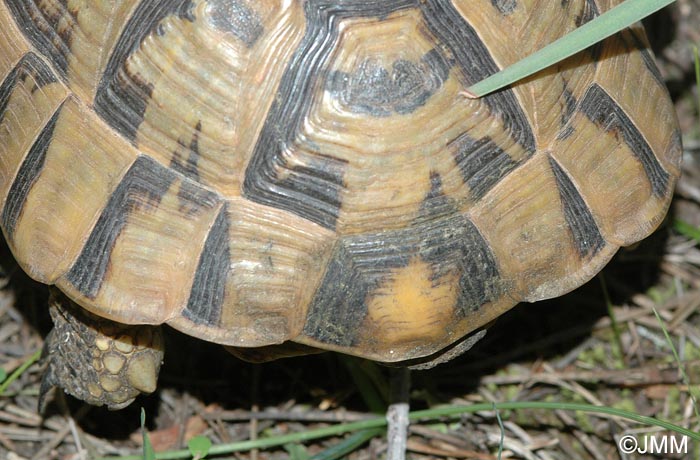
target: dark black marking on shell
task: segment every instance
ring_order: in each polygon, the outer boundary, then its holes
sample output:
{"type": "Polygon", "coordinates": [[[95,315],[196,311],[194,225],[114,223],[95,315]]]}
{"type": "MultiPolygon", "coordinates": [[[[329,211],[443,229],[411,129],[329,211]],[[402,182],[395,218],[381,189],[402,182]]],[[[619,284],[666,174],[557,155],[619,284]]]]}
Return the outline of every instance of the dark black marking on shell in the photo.
{"type": "Polygon", "coordinates": [[[460,235],[460,241],[452,240],[449,245],[434,248],[426,259],[435,263],[441,263],[445,251],[452,251],[453,263],[461,265],[462,271],[460,278],[460,295],[457,307],[457,313],[463,316],[475,311],[487,303],[497,300],[507,291],[506,281],[501,279],[496,259],[488,243],[475,225],[467,217],[459,216],[454,223],[447,222],[443,231],[447,232],[451,231],[449,225],[464,225],[457,230],[460,235]]]}
{"type": "Polygon", "coordinates": [[[47,10],[39,5],[45,2],[39,2],[35,0],[4,0],[21,31],[37,50],[42,55],[48,58],[64,80],[66,79],[68,66],[68,58],[71,53],[71,41],[73,28],[77,22],[76,17],[67,9],[67,0],[61,0],[57,2],[51,2],[51,5],[58,8],[47,10]]]}
{"type": "Polygon", "coordinates": [[[468,218],[460,215],[456,201],[444,194],[441,175],[432,171],[430,175],[431,188],[424,198],[418,213],[418,218],[413,221],[413,228],[430,228],[426,239],[418,243],[421,258],[430,264],[432,269],[432,280],[438,282],[439,278],[447,275],[457,267],[457,271],[461,273],[460,282],[461,297],[456,307],[458,313],[464,314],[474,311],[484,304],[497,298],[500,294],[501,283],[495,259],[488,244],[474,225],[468,218]],[[457,234],[448,227],[453,224],[463,225],[462,232],[457,234]]]}
{"type": "Polygon", "coordinates": [[[569,122],[574,114],[575,114],[578,103],[574,95],[569,88],[567,83],[565,80],[562,95],[562,108],[560,120],[561,129],[557,134],[557,140],[564,140],[571,136],[575,130],[573,125],[569,122]]]}
{"type": "Polygon", "coordinates": [[[114,245],[122,230],[127,225],[130,214],[138,210],[155,209],[173,182],[177,178],[177,174],[148,157],[139,156],[128,171],[112,194],[75,263],[66,276],[67,280],[84,295],[91,298],[96,296],[104,280],[109,264],[114,245]]]}
{"type": "MultiPolygon", "coordinates": [[[[581,5],[583,7],[578,15],[571,11],[566,11],[562,17],[569,17],[574,14],[575,14],[574,21],[577,28],[593,19],[599,15],[599,9],[594,0],[585,0],[582,5],[580,2],[575,2],[575,6],[581,5]]],[[[593,63],[596,64],[604,46],[604,42],[598,42],[588,48],[586,52],[590,55],[593,63]]],[[[566,10],[570,9],[572,5],[570,0],[561,0],[561,7],[566,10]]]]}
{"type": "Polygon", "coordinates": [[[49,120],[36,139],[22,163],[19,170],[10,187],[2,215],[2,224],[8,238],[12,241],[16,225],[20,217],[28,196],[32,187],[39,178],[44,166],[47,151],[52,141],[53,133],[63,105],[61,105],[49,120]]]}
{"type": "MultiPolygon", "coordinates": [[[[341,205],[340,200],[344,163],[334,158],[332,153],[308,154],[314,158],[303,158],[293,163],[304,165],[289,168],[285,156],[294,154],[295,138],[314,101],[314,92],[318,86],[317,79],[323,78],[339,35],[338,26],[345,18],[368,17],[383,18],[401,9],[418,8],[422,11],[428,28],[456,60],[468,83],[473,83],[499,70],[476,32],[448,2],[433,0],[400,0],[389,2],[368,2],[364,0],[349,0],[342,2],[327,0],[310,0],[305,3],[306,31],[284,74],[246,171],[243,187],[243,196],[253,201],[289,211],[329,229],[334,229],[341,205]]],[[[489,108],[501,119],[513,138],[531,153],[535,150],[534,135],[522,108],[511,90],[505,90],[483,99],[489,108]]]]}
{"type": "Polygon", "coordinates": [[[443,84],[448,77],[451,65],[435,48],[424,55],[420,62],[416,63],[403,59],[393,62],[391,71],[387,70],[380,62],[368,59],[362,62],[353,74],[339,71],[332,72],[325,88],[341,103],[354,113],[365,113],[378,117],[390,116],[394,113],[409,113],[424,105],[427,101],[443,84]]]}
{"type": "Polygon", "coordinates": [[[665,88],[665,81],[657,66],[649,48],[649,45],[642,33],[642,29],[636,28],[630,28],[618,34],[618,35],[625,43],[630,50],[638,50],[646,68],[650,72],[654,79],[661,87],[665,88]]]}
{"type": "Polygon", "coordinates": [[[227,206],[223,206],[208,234],[197,267],[187,306],[182,312],[183,316],[196,324],[213,325],[219,324],[225,295],[225,290],[230,262],[229,235],[229,222],[227,206]]]}
{"type": "Polygon", "coordinates": [[[575,129],[573,125],[569,124],[562,128],[558,134],[557,135],[556,139],[559,140],[564,140],[570,137],[575,131],[575,129]]]}
{"type": "Polygon", "coordinates": [[[589,63],[590,62],[595,66],[597,66],[600,60],[603,53],[605,47],[608,42],[605,40],[590,46],[586,51],[590,57],[589,63]]]}
{"type": "Polygon", "coordinates": [[[182,179],[180,182],[177,194],[179,204],[178,211],[189,218],[193,218],[217,206],[221,201],[219,195],[204,188],[192,180],[182,179]]]}
{"type": "MultiPolygon", "coordinates": [[[[494,61],[489,51],[474,29],[449,2],[441,0],[427,0],[420,3],[429,29],[441,43],[449,49],[466,80],[464,83],[467,87],[495,73],[500,70],[494,61]]],[[[491,94],[481,99],[495,115],[501,118],[510,135],[528,152],[534,153],[536,147],[534,134],[523,109],[516,98],[512,90],[508,89],[491,94]]]]}
{"type": "MultiPolygon", "coordinates": [[[[583,8],[580,14],[576,15],[575,22],[576,27],[579,27],[600,15],[600,11],[594,0],[586,0],[583,5],[583,8]]],[[[588,48],[586,52],[591,56],[591,61],[596,66],[606,44],[605,40],[594,44],[588,48]]]]}
{"type": "Polygon", "coordinates": [[[0,86],[0,122],[2,122],[12,93],[19,82],[27,83],[31,78],[31,94],[45,86],[58,81],[58,79],[45,62],[33,52],[30,52],[25,55],[21,59],[5,78],[3,82],[0,86]]]}
{"type": "Polygon", "coordinates": [[[278,152],[277,155],[256,155],[247,170],[243,190],[245,197],[263,204],[287,210],[330,229],[334,229],[341,205],[340,190],[344,187],[343,178],[345,161],[321,154],[313,155],[296,153],[303,163],[290,166],[283,152],[278,152]]]}
{"type": "Polygon", "coordinates": [[[179,185],[177,194],[179,202],[178,211],[187,217],[194,218],[205,211],[214,207],[220,200],[219,196],[215,193],[208,190],[202,187],[197,184],[187,180],[182,180],[179,185]]]}
{"type": "Polygon", "coordinates": [[[129,56],[136,51],[147,36],[152,33],[157,33],[157,28],[163,19],[171,15],[175,15],[188,20],[193,20],[192,11],[192,0],[153,0],[140,2],[125,26],[116,44],[97,88],[94,103],[96,113],[106,122],[129,140],[134,140],[152,93],[153,85],[138,74],[130,73],[128,66],[129,56]]]}
{"type": "Polygon", "coordinates": [[[377,259],[366,253],[371,253],[373,248],[368,249],[363,252],[351,242],[344,241],[337,246],[327,267],[323,281],[314,298],[308,311],[303,331],[305,335],[324,343],[345,346],[349,346],[355,343],[362,327],[362,323],[367,314],[366,300],[372,289],[376,287],[378,275],[370,272],[369,267],[377,259]]]}
{"type": "MultiPolygon", "coordinates": [[[[473,223],[462,215],[454,214],[449,217],[418,224],[405,229],[341,238],[337,244],[321,284],[315,295],[308,312],[303,333],[319,342],[342,346],[350,346],[356,343],[368,311],[367,301],[375,295],[374,291],[389,282],[393,271],[404,267],[417,258],[431,265],[434,280],[451,273],[458,275],[460,290],[455,308],[455,316],[459,318],[500,297],[504,291],[496,260],[488,244],[473,223]]],[[[441,192],[435,189],[425,199],[434,200],[441,192]]]]}
{"type": "Polygon", "coordinates": [[[569,121],[576,110],[577,103],[576,99],[574,95],[568,87],[565,81],[565,85],[562,93],[563,101],[563,108],[560,122],[562,126],[566,125],[569,121]]]}
{"type": "Polygon", "coordinates": [[[583,6],[583,10],[580,14],[576,16],[575,21],[576,27],[579,27],[600,15],[600,12],[598,7],[594,0],[585,0],[583,6]]]}
{"type": "Polygon", "coordinates": [[[303,164],[290,166],[284,152],[280,151],[275,152],[273,146],[275,139],[265,137],[257,142],[256,153],[247,169],[243,187],[243,195],[253,201],[286,210],[333,230],[341,207],[340,192],[344,185],[343,178],[345,162],[333,157],[319,154],[312,157],[311,154],[304,155],[303,164]]]}
{"type": "Polygon", "coordinates": [[[208,20],[214,27],[221,31],[230,33],[241,41],[248,47],[252,47],[259,38],[264,33],[264,27],[258,14],[249,6],[247,2],[240,0],[207,0],[206,10],[208,14],[208,20]]]}
{"type": "Polygon", "coordinates": [[[444,194],[442,184],[442,178],[439,173],[431,170],[430,177],[431,188],[424,198],[418,212],[418,216],[413,223],[418,224],[439,219],[443,217],[452,215],[459,212],[454,200],[444,194]]]}
{"type": "Polygon", "coordinates": [[[474,198],[478,199],[482,197],[520,164],[514,160],[494,142],[488,137],[473,139],[466,132],[451,142],[455,149],[453,155],[464,181],[469,187],[474,198]]]}
{"type": "Polygon", "coordinates": [[[517,0],[491,0],[492,5],[502,14],[505,15],[511,14],[517,7],[517,0]]]}
{"type": "Polygon", "coordinates": [[[173,169],[196,182],[199,182],[199,178],[198,162],[201,156],[199,149],[199,139],[201,135],[202,125],[200,120],[195,127],[190,139],[185,141],[179,138],[177,142],[178,146],[177,150],[174,152],[169,166],[173,169]]]}
{"type": "Polygon", "coordinates": [[[640,132],[624,111],[606,92],[599,84],[592,84],[587,90],[580,103],[579,110],[602,130],[620,136],[630,149],[632,153],[640,162],[650,182],[652,193],[658,198],[664,197],[668,188],[670,180],[669,174],[659,162],[653,151],[640,132]]]}
{"type": "Polygon", "coordinates": [[[605,246],[606,242],[602,236],[593,216],[589,208],[571,179],[561,166],[551,157],[549,157],[550,166],[554,174],[556,181],[563,208],[563,213],[572,235],[574,243],[581,258],[592,258],[605,246]]]}

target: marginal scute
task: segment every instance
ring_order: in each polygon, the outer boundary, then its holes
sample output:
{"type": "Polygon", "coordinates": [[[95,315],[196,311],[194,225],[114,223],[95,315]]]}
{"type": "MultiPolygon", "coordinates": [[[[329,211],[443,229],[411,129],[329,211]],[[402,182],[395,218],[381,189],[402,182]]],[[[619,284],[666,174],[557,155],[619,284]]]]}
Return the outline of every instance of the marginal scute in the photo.
{"type": "Polygon", "coordinates": [[[613,246],[600,247],[594,256],[583,257],[579,250],[582,243],[572,237],[572,230],[563,205],[556,176],[546,155],[536,155],[518,169],[519,174],[511,174],[470,209],[470,215],[476,226],[480,228],[493,251],[504,279],[514,280],[509,292],[513,297],[533,301],[560,295],[572,286],[584,283],[591,275],[591,266],[600,266],[610,258],[617,248],[613,246]]]}
{"type": "MultiPolygon", "coordinates": [[[[30,52],[15,61],[12,67],[5,70],[3,79],[0,83],[0,196],[2,223],[9,245],[16,251],[22,251],[15,240],[15,231],[23,212],[28,195],[42,167],[46,149],[49,143],[60,107],[67,95],[66,90],[44,60],[35,53],[30,52]]],[[[12,39],[4,37],[0,34],[0,55],[11,59],[14,52],[12,39]]],[[[24,269],[43,281],[40,271],[34,269],[33,264],[20,260],[24,269]]],[[[0,58],[0,65],[4,65],[3,58],[0,58]]]]}
{"type": "Polygon", "coordinates": [[[179,312],[187,299],[187,288],[192,282],[197,259],[208,230],[222,205],[220,198],[212,192],[199,189],[193,184],[183,188],[186,179],[148,157],[138,156],[111,194],[110,200],[105,204],[79,256],[67,274],[56,283],[84,304],[107,312],[110,318],[126,322],[162,323],[179,312]],[[193,192],[183,196],[183,190],[193,192]],[[137,310],[131,305],[140,305],[137,310]],[[150,248],[146,252],[139,248],[150,248]]]}
{"type": "Polygon", "coordinates": [[[209,325],[219,324],[226,294],[225,289],[227,275],[230,265],[229,232],[229,218],[225,204],[219,212],[215,221],[209,231],[200,256],[192,287],[186,309],[181,313],[184,317],[196,324],[209,325]]]}
{"type": "Polygon", "coordinates": [[[342,238],[337,245],[324,277],[307,314],[303,343],[323,348],[362,349],[364,355],[388,361],[406,359],[407,353],[430,354],[449,344],[450,335],[462,336],[468,320],[481,316],[479,311],[488,309],[489,304],[500,299],[508,284],[500,278],[498,263],[478,229],[466,218],[453,212],[444,216],[447,203],[440,199],[439,180],[433,175],[435,185],[427,197],[423,212],[435,211],[442,218],[420,219],[406,229],[342,238]],[[432,326],[417,328],[417,318],[432,326]],[[437,329],[443,332],[436,336],[437,329]]]}
{"type": "Polygon", "coordinates": [[[655,154],[656,159],[663,169],[676,177],[679,173],[679,151],[666,152],[669,145],[674,143],[671,138],[675,135],[675,129],[668,128],[676,122],[676,114],[673,106],[669,104],[650,104],[649,101],[668,100],[668,91],[662,80],[649,71],[638,69],[648,69],[652,53],[646,41],[637,36],[643,32],[637,24],[636,28],[624,32],[619,36],[614,36],[606,40],[601,61],[596,70],[596,81],[610,97],[640,133],[642,138],[655,154]],[[639,78],[641,71],[648,78],[639,78]],[[635,46],[630,45],[629,41],[635,41],[635,46]],[[626,49],[626,52],[620,52],[620,48],[626,49]]]}
{"type": "Polygon", "coordinates": [[[550,166],[554,174],[556,180],[565,219],[569,227],[579,255],[583,258],[593,257],[606,244],[598,228],[594,218],[590,210],[569,176],[556,161],[550,158],[550,166]]]}
{"type": "Polygon", "coordinates": [[[12,93],[18,84],[26,84],[31,93],[42,89],[46,86],[52,83],[56,83],[57,78],[45,62],[36,53],[30,52],[25,54],[3,81],[0,87],[0,122],[6,114],[12,93]]]}
{"type": "Polygon", "coordinates": [[[652,189],[652,193],[658,197],[665,196],[670,176],[659,162],[651,148],[645,140],[642,134],[625,113],[621,107],[614,102],[601,86],[594,84],[588,89],[580,103],[579,110],[603,131],[612,134],[616,137],[621,137],[630,150],[632,154],[642,165],[652,189]]]}
{"type": "Polygon", "coordinates": [[[238,198],[226,201],[209,230],[198,260],[195,278],[185,308],[167,323],[192,335],[233,346],[266,346],[294,339],[300,334],[305,317],[305,312],[329,259],[334,234],[320,226],[280,210],[238,198]]]}
{"type": "Polygon", "coordinates": [[[665,83],[662,75],[654,60],[650,45],[642,29],[638,27],[632,27],[634,28],[627,29],[616,36],[620,40],[625,43],[630,51],[637,50],[647,70],[654,78],[659,86],[665,87],[665,83]]]}
{"type": "MultiPolygon", "coordinates": [[[[22,203],[21,212],[10,213],[17,219],[13,225],[14,231],[10,243],[14,250],[21,255],[20,262],[27,271],[42,282],[51,283],[66,272],[78,254],[100,208],[106,202],[113,185],[118,181],[131,159],[129,149],[123,149],[121,141],[103,128],[89,112],[71,97],[56,111],[51,120],[43,128],[44,136],[39,134],[24,163],[26,173],[32,172],[33,176],[16,174],[13,184],[31,186],[22,203]]],[[[7,200],[3,214],[10,215],[7,207],[13,200],[7,200]]],[[[8,224],[4,231],[11,231],[8,224]]]]}
{"type": "Polygon", "coordinates": [[[79,257],[67,275],[67,280],[80,292],[86,296],[94,299],[101,287],[105,277],[113,250],[117,239],[128,222],[129,214],[141,210],[145,211],[159,207],[161,200],[176,178],[173,172],[160,166],[147,157],[139,156],[133,164],[112,194],[83,249],[79,257]]]}
{"type": "MultiPolygon", "coordinates": [[[[569,174],[577,184],[577,188],[591,211],[605,240],[617,246],[629,245],[654,229],[663,217],[671,196],[668,192],[671,178],[678,175],[678,162],[677,151],[668,148],[673,130],[657,135],[657,123],[666,116],[664,107],[637,112],[634,116],[646,117],[649,111],[658,111],[657,120],[644,129],[643,135],[636,120],[629,118],[630,112],[623,109],[607,92],[609,85],[603,87],[595,83],[582,95],[576,112],[568,124],[574,129],[570,136],[556,139],[550,146],[552,156],[569,174]],[[600,135],[601,130],[610,135],[600,135]]],[[[647,78],[636,85],[643,88],[654,78],[647,78]]],[[[600,63],[598,71],[606,71],[605,67],[600,63]]]]}
{"type": "Polygon", "coordinates": [[[53,132],[60,112],[60,108],[48,122],[35,141],[21,165],[8,192],[8,197],[2,212],[2,225],[6,232],[10,241],[14,239],[15,229],[31,189],[41,173],[45,163],[46,153],[53,136],[53,132]]]}
{"type": "Polygon", "coordinates": [[[12,14],[7,5],[4,1],[0,3],[0,20],[4,26],[0,30],[0,49],[3,51],[0,54],[0,79],[4,79],[7,75],[15,67],[17,63],[27,52],[31,51],[31,45],[27,42],[19,28],[12,18],[12,14]]]}

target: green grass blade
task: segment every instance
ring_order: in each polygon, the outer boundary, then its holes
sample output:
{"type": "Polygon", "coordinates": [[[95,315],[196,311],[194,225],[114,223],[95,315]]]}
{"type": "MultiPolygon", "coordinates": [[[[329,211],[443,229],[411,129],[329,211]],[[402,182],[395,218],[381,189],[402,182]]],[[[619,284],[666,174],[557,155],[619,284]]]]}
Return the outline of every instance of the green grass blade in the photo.
{"type": "Polygon", "coordinates": [[[539,409],[577,411],[594,414],[602,414],[624,418],[649,426],[655,426],[681,434],[700,442],[700,434],[670,422],[652,417],[642,415],[629,411],[606,406],[595,406],[587,404],[573,403],[528,401],[512,401],[514,402],[490,403],[480,403],[467,406],[454,406],[410,412],[409,417],[411,421],[469,413],[492,410],[496,409],[501,410],[539,409]]]}
{"type": "Polygon", "coordinates": [[[304,446],[300,444],[289,443],[284,445],[284,449],[288,452],[290,460],[309,460],[310,456],[304,446]]]}
{"type": "Polygon", "coordinates": [[[697,419],[700,420],[700,413],[698,409],[698,400],[692,388],[690,379],[685,370],[685,367],[672,340],[663,320],[656,309],[657,308],[652,308],[655,317],[662,330],[667,343],[671,349],[677,366],[681,375],[681,378],[688,388],[688,393],[691,399],[693,408],[697,419]]]}
{"type": "Polygon", "coordinates": [[[691,224],[679,219],[674,219],[673,224],[674,230],[687,237],[693,239],[698,242],[700,242],[700,228],[696,227],[691,224]]]}
{"type": "Polygon", "coordinates": [[[144,408],[141,408],[140,417],[141,430],[143,446],[142,455],[142,460],[155,460],[156,458],[154,449],[151,443],[146,429],[145,424],[146,417],[144,408]]]}
{"type": "Polygon", "coordinates": [[[611,321],[611,328],[613,333],[612,350],[613,355],[616,361],[616,365],[618,369],[624,369],[624,359],[623,352],[624,348],[622,342],[622,335],[615,314],[612,301],[611,301],[604,274],[601,271],[598,276],[602,289],[608,315],[611,321]]]}
{"type": "Polygon", "coordinates": [[[469,87],[466,91],[470,97],[481,97],[500,89],[537,72],[576,53],[606,38],[670,4],[676,0],[627,0],[538,51],[495,74],[469,87]]]}
{"type": "Polygon", "coordinates": [[[697,98],[697,112],[700,117],[700,57],[698,53],[698,48],[696,45],[693,49],[694,59],[695,76],[696,80],[697,98]]]}
{"type": "Polygon", "coordinates": [[[493,409],[495,413],[498,424],[499,425],[500,433],[499,443],[497,455],[497,460],[501,460],[503,451],[505,435],[505,428],[502,421],[499,411],[494,402],[493,409]]]}
{"type": "Polygon", "coordinates": [[[387,405],[385,403],[388,398],[388,384],[381,381],[381,377],[378,373],[377,364],[350,356],[340,356],[340,358],[348,370],[360,394],[371,412],[378,413],[385,413],[387,405]]]}
{"type": "Polygon", "coordinates": [[[385,430],[382,428],[375,428],[357,431],[346,439],[332,447],[329,448],[320,453],[313,456],[310,460],[335,460],[344,457],[357,449],[371,439],[382,434],[385,430]]]}
{"type": "MultiPolygon", "coordinates": [[[[464,406],[452,406],[416,411],[409,413],[409,419],[414,422],[422,420],[451,417],[457,417],[463,414],[494,410],[498,411],[511,410],[534,409],[580,411],[593,414],[604,414],[624,418],[649,426],[655,426],[687,436],[693,440],[700,441],[700,433],[685,428],[667,421],[616,408],[575,403],[543,402],[529,401],[496,403],[481,403],[464,406]]],[[[280,446],[290,443],[299,443],[330,436],[336,436],[350,432],[376,429],[377,433],[381,433],[387,422],[383,416],[362,421],[343,424],[272,437],[212,446],[209,452],[209,456],[280,446]]],[[[181,450],[157,453],[154,457],[158,460],[182,460],[191,458],[189,450],[181,450]]],[[[142,460],[143,456],[136,455],[132,456],[108,457],[100,457],[94,460],[142,460]]]]}
{"type": "Polygon", "coordinates": [[[211,448],[212,444],[211,440],[205,436],[201,435],[197,435],[192,438],[188,441],[188,448],[194,460],[200,460],[205,458],[211,448]]]}
{"type": "Polygon", "coordinates": [[[38,350],[34,353],[20,366],[8,377],[2,380],[0,386],[0,397],[4,393],[11,383],[21,376],[30,366],[39,360],[41,356],[42,350],[38,350]]]}

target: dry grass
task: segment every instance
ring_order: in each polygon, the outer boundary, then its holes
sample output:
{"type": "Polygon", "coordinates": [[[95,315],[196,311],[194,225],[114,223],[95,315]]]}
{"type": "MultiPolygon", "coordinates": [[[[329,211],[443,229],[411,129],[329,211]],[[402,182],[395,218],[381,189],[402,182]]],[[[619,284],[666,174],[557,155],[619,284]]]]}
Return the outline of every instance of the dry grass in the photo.
{"type": "MultiPolygon", "coordinates": [[[[414,372],[411,399],[414,410],[444,404],[519,400],[582,402],[630,409],[640,414],[656,416],[695,430],[700,422],[688,383],[700,384],[700,248],[697,242],[673,230],[671,223],[678,220],[700,227],[700,128],[694,104],[690,43],[700,43],[700,1],[680,0],[674,10],[652,19],[657,52],[678,107],[686,148],[684,171],[667,225],[635,248],[621,251],[603,274],[608,289],[603,290],[600,277],[573,293],[556,300],[519,306],[499,320],[474,350],[452,362],[429,371],[414,372]],[[653,310],[657,309],[688,375],[684,379],[653,310]],[[606,302],[608,294],[619,335],[615,335],[606,302]]],[[[0,459],[72,459],[136,453],[139,445],[139,406],[145,406],[155,450],[182,448],[188,438],[201,433],[218,443],[306,430],[336,422],[360,420],[371,414],[348,369],[359,365],[378,385],[380,393],[386,389],[388,370],[327,354],[258,365],[240,363],[217,347],[168,330],[168,350],[159,391],[120,413],[88,407],[74,401],[57,401],[43,420],[36,412],[40,368],[31,366],[0,399],[0,459]]],[[[526,411],[500,413],[504,426],[503,457],[523,459],[627,459],[618,451],[617,440],[626,434],[655,430],[622,420],[562,411],[526,411]]],[[[0,292],[0,365],[9,373],[42,346],[42,339],[50,327],[43,288],[28,280],[15,266],[6,249],[0,258],[5,271],[0,280],[6,285],[0,292]]],[[[494,459],[502,433],[493,411],[411,426],[408,448],[413,459],[448,458],[494,459]]],[[[375,438],[351,455],[353,459],[381,458],[385,444],[381,438],[375,438]]],[[[282,448],[241,453],[227,458],[257,459],[289,458],[290,453],[282,448]]],[[[304,449],[312,455],[338,442],[339,438],[308,443],[304,449]]],[[[637,458],[692,458],[690,454],[637,458]]]]}

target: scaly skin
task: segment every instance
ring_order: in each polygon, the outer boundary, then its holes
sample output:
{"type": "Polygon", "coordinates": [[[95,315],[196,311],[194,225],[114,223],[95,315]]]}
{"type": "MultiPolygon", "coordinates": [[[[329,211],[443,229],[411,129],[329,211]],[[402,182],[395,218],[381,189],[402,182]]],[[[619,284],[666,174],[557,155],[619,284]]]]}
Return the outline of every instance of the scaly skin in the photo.
{"type": "Polygon", "coordinates": [[[161,327],[124,325],[96,316],[77,305],[57,289],[52,289],[49,302],[54,328],[47,337],[44,347],[44,356],[47,366],[41,385],[40,407],[44,407],[46,394],[54,386],[60,387],[67,393],[92,405],[105,405],[114,410],[128,406],[139,393],[152,393],[156,388],[157,377],[163,358],[163,343],[161,327]]]}

